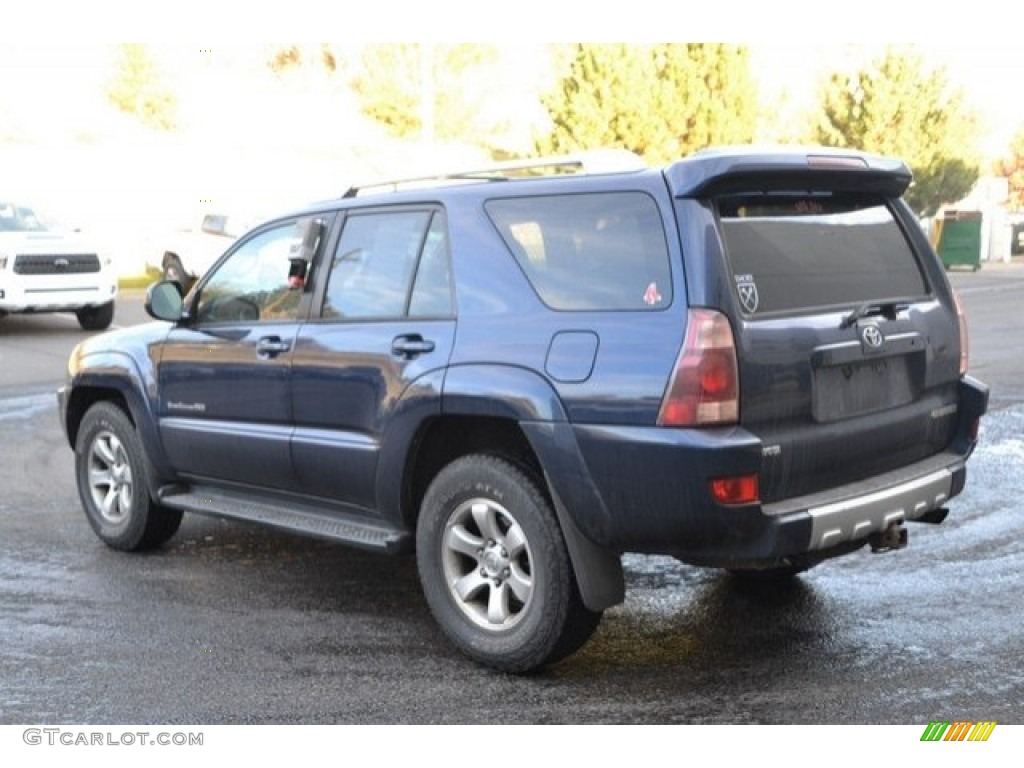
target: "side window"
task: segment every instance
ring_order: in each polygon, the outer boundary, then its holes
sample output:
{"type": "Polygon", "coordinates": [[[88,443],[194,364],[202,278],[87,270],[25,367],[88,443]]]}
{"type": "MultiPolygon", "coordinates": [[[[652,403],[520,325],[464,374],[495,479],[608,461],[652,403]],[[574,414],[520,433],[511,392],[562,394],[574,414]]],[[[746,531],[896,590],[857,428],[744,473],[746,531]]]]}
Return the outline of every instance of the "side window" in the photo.
{"type": "Polygon", "coordinates": [[[442,218],[431,211],[406,211],[351,214],[346,221],[333,259],[322,313],[325,318],[368,318],[451,313],[447,250],[442,218]],[[415,280],[415,289],[409,294],[415,280]]]}
{"type": "Polygon", "coordinates": [[[666,308],[673,300],[668,250],[660,212],[652,197],[642,192],[614,192],[519,198],[491,199],[485,205],[486,211],[542,301],[556,310],[657,310],[666,308]]]}
{"type": "Polygon", "coordinates": [[[302,295],[301,291],[290,288],[288,282],[289,256],[298,239],[295,223],[291,222],[264,231],[245,241],[210,277],[202,287],[196,308],[196,320],[201,323],[275,321],[296,319],[302,295]]]}
{"type": "Polygon", "coordinates": [[[439,214],[434,214],[426,239],[417,270],[409,308],[409,315],[416,317],[437,317],[453,315],[453,307],[446,231],[443,217],[439,214]]]}

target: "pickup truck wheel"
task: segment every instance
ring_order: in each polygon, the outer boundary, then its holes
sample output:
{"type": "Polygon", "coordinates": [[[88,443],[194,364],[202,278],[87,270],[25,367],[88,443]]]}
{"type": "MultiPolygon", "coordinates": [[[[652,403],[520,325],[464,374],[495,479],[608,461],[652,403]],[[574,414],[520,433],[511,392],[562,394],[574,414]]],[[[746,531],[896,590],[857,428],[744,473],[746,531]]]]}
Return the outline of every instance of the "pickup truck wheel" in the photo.
{"type": "Polygon", "coordinates": [[[114,302],[107,303],[96,307],[88,307],[82,308],[76,311],[76,316],[80,326],[83,330],[92,331],[101,331],[107,329],[110,325],[113,319],[114,313],[114,302]]]}
{"type": "Polygon", "coordinates": [[[583,607],[563,538],[550,505],[533,479],[509,462],[493,456],[471,455],[452,462],[437,475],[425,495],[417,528],[417,556],[421,582],[429,605],[442,630],[463,652],[480,663],[507,672],[527,672],[564,657],[585,643],[594,631],[601,616],[583,607]]]}
{"type": "Polygon", "coordinates": [[[89,523],[99,538],[112,548],[125,551],[138,551],[157,547],[174,535],[181,523],[183,513],[156,505],[149,496],[146,479],[147,461],[133,424],[119,407],[109,402],[101,402],[92,406],[83,418],[78,431],[75,450],[76,477],[79,494],[89,523]]]}

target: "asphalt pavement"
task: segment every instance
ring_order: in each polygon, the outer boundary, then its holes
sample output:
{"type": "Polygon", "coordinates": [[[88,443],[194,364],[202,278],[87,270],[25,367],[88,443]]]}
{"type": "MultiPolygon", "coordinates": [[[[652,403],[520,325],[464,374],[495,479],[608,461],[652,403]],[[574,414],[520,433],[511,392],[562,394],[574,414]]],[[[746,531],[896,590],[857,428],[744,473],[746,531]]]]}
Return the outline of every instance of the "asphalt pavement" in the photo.
{"type": "MultiPolygon", "coordinates": [[[[127,555],[104,548],[88,527],[74,488],[72,455],[58,427],[54,394],[71,347],[82,336],[72,316],[8,318],[0,322],[0,488],[0,723],[325,724],[412,723],[921,724],[936,720],[984,720],[1024,724],[1024,644],[1020,624],[1024,571],[1021,501],[1024,494],[1024,374],[1018,355],[1024,341],[1024,270],[1015,265],[950,275],[966,304],[971,326],[972,370],[993,386],[993,409],[983,422],[980,445],[969,466],[968,486],[942,526],[911,525],[908,549],[881,556],[862,552],[820,565],[786,588],[751,588],[718,571],[688,567],[668,558],[626,556],[627,602],[607,612],[595,637],[581,652],[537,675],[513,678],[479,668],[454,651],[435,626],[423,601],[412,557],[389,558],[236,523],[190,516],[167,546],[154,554],[127,555]]],[[[124,325],[143,320],[139,295],[126,294],[114,322],[124,325]]]]}

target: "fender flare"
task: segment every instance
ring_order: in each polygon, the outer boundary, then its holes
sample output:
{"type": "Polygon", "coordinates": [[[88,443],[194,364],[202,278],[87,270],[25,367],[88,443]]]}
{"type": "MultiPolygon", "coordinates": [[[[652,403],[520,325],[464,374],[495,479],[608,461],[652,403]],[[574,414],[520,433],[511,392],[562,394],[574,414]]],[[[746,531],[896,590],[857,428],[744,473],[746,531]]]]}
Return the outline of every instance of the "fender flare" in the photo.
{"type": "Polygon", "coordinates": [[[151,394],[157,390],[153,376],[146,376],[133,356],[123,352],[106,350],[100,352],[90,353],[79,359],[68,386],[69,400],[62,416],[65,432],[72,448],[75,442],[73,436],[77,434],[78,424],[71,425],[71,401],[87,390],[100,390],[115,391],[121,395],[129,410],[129,414],[136,428],[151,468],[149,482],[151,495],[155,493],[160,478],[173,477],[175,473],[166,458],[160,438],[154,400],[151,394]]]}
{"type": "Polygon", "coordinates": [[[559,396],[547,380],[529,369],[499,365],[468,365],[451,367],[444,378],[442,404],[443,414],[504,418],[516,421],[524,433],[541,465],[557,518],[563,534],[583,601],[589,610],[600,611],[622,602],[626,596],[620,554],[601,545],[602,530],[607,530],[608,512],[589,476],[559,396]]]}

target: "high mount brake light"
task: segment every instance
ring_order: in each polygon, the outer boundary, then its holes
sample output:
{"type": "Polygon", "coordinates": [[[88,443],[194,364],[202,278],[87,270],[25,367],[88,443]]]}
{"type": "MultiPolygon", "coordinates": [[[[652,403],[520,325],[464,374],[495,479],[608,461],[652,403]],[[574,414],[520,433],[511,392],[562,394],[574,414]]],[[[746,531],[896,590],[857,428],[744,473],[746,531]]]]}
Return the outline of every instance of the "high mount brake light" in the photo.
{"type": "Polygon", "coordinates": [[[662,426],[686,427],[720,425],[735,423],[739,415],[739,393],[738,370],[733,334],[727,318],[718,311],[692,308],[689,312],[686,337],[659,411],[658,424],[662,426]]]}
{"type": "Polygon", "coordinates": [[[809,167],[824,168],[848,168],[865,169],[869,167],[867,162],[863,158],[851,156],[809,155],[807,161],[809,167]]]}

